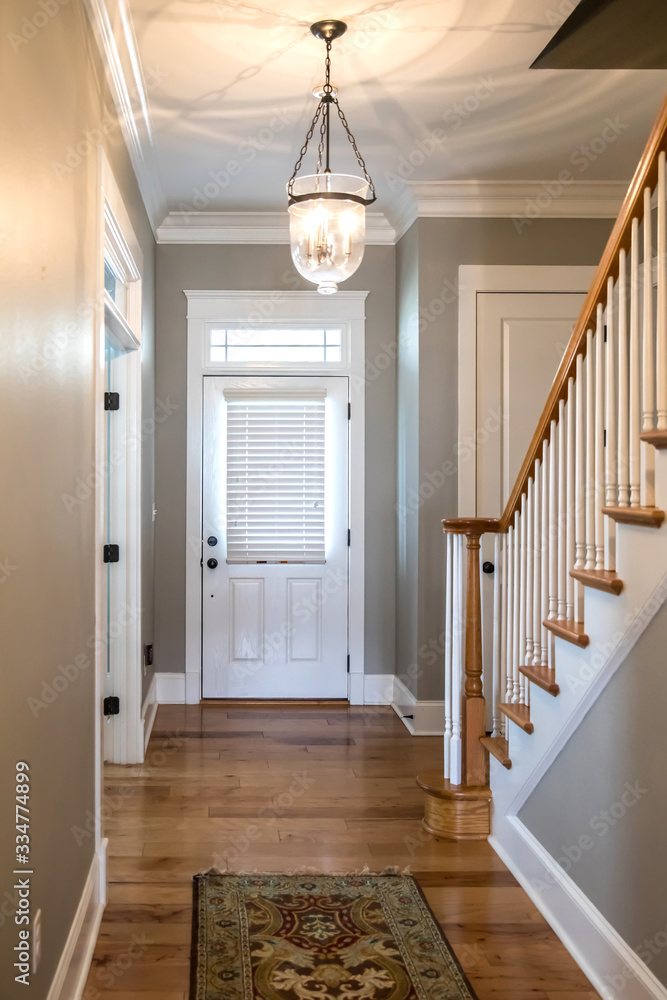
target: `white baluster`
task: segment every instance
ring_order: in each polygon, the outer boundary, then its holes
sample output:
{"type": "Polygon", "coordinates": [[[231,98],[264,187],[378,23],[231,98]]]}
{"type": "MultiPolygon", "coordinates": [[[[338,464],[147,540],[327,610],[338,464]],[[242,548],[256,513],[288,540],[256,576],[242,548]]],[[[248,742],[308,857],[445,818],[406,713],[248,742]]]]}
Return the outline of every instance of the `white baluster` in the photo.
{"type": "MultiPolygon", "coordinates": [[[[542,477],[541,492],[542,505],[541,522],[541,572],[540,617],[543,622],[548,617],[549,611],[549,442],[545,439],[543,443],[542,477]]],[[[546,666],[548,654],[548,631],[542,623],[541,630],[541,663],[546,666]]]]}
{"type": "Polygon", "coordinates": [[[541,598],[542,574],[542,543],[541,530],[542,508],[542,461],[537,457],[535,467],[533,515],[534,519],[533,532],[533,553],[534,573],[533,584],[531,589],[533,610],[533,653],[532,664],[537,666],[541,664],[542,603],[541,598]]]}
{"type": "Polygon", "coordinates": [[[623,507],[629,506],[630,495],[628,461],[629,445],[629,388],[628,363],[627,293],[627,267],[625,250],[621,249],[619,253],[618,310],[618,477],[618,506],[623,507]]]}
{"type": "Polygon", "coordinates": [[[665,151],[659,154],[657,233],[657,339],[656,350],[657,358],[656,365],[657,387],[657,430],[667,430],[667,258],[666,248],[667,238],[665,166],[665,151]]]}
{"type": "Polygon", "coordinates": [[[556,460],[557,456],[557,426],[556,421],[552,419],[549,452],[549,523],[548,527],[549,545],[549,619],[553,620],[558,618],[558,488],[556,460]]]}
{"type": "Polygon", "coordinates": [[[629,503],[633,508],[641,504],[640,490],[640,348],[639,325],[639,223],[637,218],[632,220],[631,239],[630,280],[630,332],[629,355],[629,503]]]}
{"type": "MultiPolygon", "coordinates": [[[[642,265],[643,281],[642,336],[642,432],[648,432],[654,430],[655,410],[655,355],[652,270],[652,229],[651,192],[649,188],[644,189],[643,240],[643,261],[642,265]]],[[[641,442],[641,505],[646,506],[655,506],[655,452],[653,447],[645,442],[641,442]]]]}
{"type": "Polygon", "coordinates": [[[520,636],[519,620],[520,616],[520,581],[521,577],[520,566],[521,544],[520,546],[521,528],[519,510],[515,512],[514,548],[514,577],[513,600],[513,647],[512,670],[512,682],[513,686],[512,703],[520,702],[520,685],[518,668],[519,664],[520,636]]]}
{"type": "Polygon", "coordinates": [[[512,671],[514,634],[513,623],[514,568],[514,525],[508,528],[506,552],[506,575],[507,585],[505,589],[506,621],[506,655],[505,659],[506,669],[506,679],[505,701],[510,704],[513,699],[513,675],[512,671]]]}
{"type": "Polygon", "coordinates": [[[567,467],[566,474],[567,481],[566,502],[566,558],[567,570],[566,619],[574,619],[574,598],[575,582],[570,573],[575,564],[575,489],[576,443],[574,379],[570,378],[568,382],[566,410],[567,431],[566,462],[567,467]]]}
{"type": "MultiPolygon", "coordinates": [[[[527,531],[526,494],[522,494],[521,501],[520,524],[520,571],[519,594],[519,655],[518,666],[525,664],[526,632],[526,587],[527,565],[527,531]]],[[[519,702],[524,703],[525,684],[524,675],[519,673],[519,702]]]]}
{"type": "Polygon", "coordinates": [[[461,736],[462,686],[463,663],[462,650],[463,618],[462,610],[463,602],[463,572],[462,549],[463,536],[455,535],[453,541],[453,577],[454,581],[453,600],[453,651],[452,674],[452,732],[450,756],[450,783],[457,785],[461,783],[462,754],[461,736]]]}
{"type": "Polygon", "coordinates": [[[566,548],[567,540],[566,523],[567,513],[566,509],[567,499],[567,461],[566,448],[567,434],[564,399],[560,399],[559,403],[558,430],[558,513],[557,527],[558,559],[558,598],[557,607],[559,619],[566,619],[567,587],[567,552],[566,548]]]}
{"type": "Polygon", "coordinates": [[[452,659],[453,649],[452,616],[454,578],[453,571],[453,546],[451,533],[446,533],[446,554],[445,558],[446,576],[445,607],[445,724],[444,747],[444,776],[449,777],[451,766],[452,714],[452,659]]]}
{"type": "Polygon", "coordinates": [[[534,539],[534,487],[533,480],[529,478],[527,487],[526,510],[526,575],[525,598],[525,632],[526,632],[524,665],[530,665],[533,661],[534,640],[533,635],[534,617],[533,613],[534,595],[533,583],[535,567],[534,562],[535,558],[534,539]]]}
{"type": "Polygon", "coordinates": [[[585,523],[585,469],[586,465],[585,444],[584,409],[584,390],[583,357],[579,354],[576,360],[575,395],[576,445],[575,480],[575,569],[581,570],[585,568],[586,554],[585,523]]]}
{"type": "Polygon", "coordinates": [[[605,505],[612,508],[617,505],[618,496],[617,487],[617,437],[616,432],[617,414],[616,360],[615,353],[616,337],[614,307],[614,286],[613,279],[609,277],[607,285],[607,333],[605,357],[605,407],[606,421],[605,505]]]}
{"type": "Polygon", "coordinates": [[[598,304],[596,322],[595,345],[595,399],[594,403],[595,423],[595,570],[604,570],[604,517],[602,510],[605,504],[604,487],[604,345],[604,320],[602,304],[598,304]]]}
{"type": "Polygon", "coordinates": [[[586,555],[585,569],[592,571],[595,567],[595,503],[596,499],[594,486],[595,460],[595,443],[594,396],[595,374],[594,364],[593,335],[592,330],[587,330],[587,338],[586,355],[584,363],[586,385],[585,400],[586,417],[585,430],[585,521],[586,555]]]}
{"type": "Polygon", "coordinates": [[[493,629],[493,717],[492,736],[501,736],[501,717],[498,707],[500,699],[502,672],[501,657],[502,635],[502,583],[503,569],[501,551],[501,535],[496,534],[494,540],[494,561],[495,565],[494,582],[493,629]]]}

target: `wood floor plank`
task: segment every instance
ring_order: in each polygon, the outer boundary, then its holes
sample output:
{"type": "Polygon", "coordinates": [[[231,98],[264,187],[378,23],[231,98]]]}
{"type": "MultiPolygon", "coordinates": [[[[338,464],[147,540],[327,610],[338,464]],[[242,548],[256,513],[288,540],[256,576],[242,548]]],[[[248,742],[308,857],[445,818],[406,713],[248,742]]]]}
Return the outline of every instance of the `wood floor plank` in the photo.
{"type": "Polygon", "coordinates": [[[106,767],[106,792],[113,805],[104,830],[109,839],[108,900],[88,982],[93,1000],[187,1000],[193,875],[214,866],[223,871],[351,871],[396,868],[413,871],[480,1000],[598,1000],[597,995],[532,903],[487,842],[456,844],[435,840],[422,829],[423,797],[413,780],[418,771],[437,767],[443,750],[440,738],[412,738],[390,707],[346,708],[342,706],[160,706],[145,765],[106,767]],[[129,950],[139,940],[135,953],[127,969],[129,950]]]}

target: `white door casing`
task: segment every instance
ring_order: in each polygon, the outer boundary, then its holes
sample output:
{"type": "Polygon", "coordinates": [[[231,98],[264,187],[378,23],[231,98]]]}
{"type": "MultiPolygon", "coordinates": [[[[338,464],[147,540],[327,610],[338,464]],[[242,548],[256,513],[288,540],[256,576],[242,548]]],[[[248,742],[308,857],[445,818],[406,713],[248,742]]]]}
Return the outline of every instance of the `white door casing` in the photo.
{"type": "Polygon", "coordinates": [[[348,637],[348,377],[310,377],[206,377],[204,387],[203,549],[202,570],[203,604],[203,698],[347,698],[348,637]],[[277,480],[281,493],[305,465],[304,498],[299,497],[299,520],[314,515],[298,540],[311,548],[310,554],[274,551],[274,545],[292,545],[294,516],[287,515],[267,539],[265,533],[275,511],[268,518],[264,509],[277,480]],[[257,486],[240,522],[235,520],[234,503],[237,479],[233,473],[239,465],[257,486]],[[266,440],[266,412],[271,423],[270,461],[255,459],[259,440],[266,440]],[[229,539],[239,532],[246,546],[259,545],[257,551],[230,552],[229,539]],[[273,420],[280,421],[285,410],[285,431],[276,435],[273,420]],[[254,419],[260,422],[258,431],[245,438],[254,419]],[[298,428],[290,441],[288,426],[296,420],[298,428]]]}
{"type": "Polygon", "coordinates": [[[279,375],[348,376],[350,380],[349,522],[351,533],[349,552],[349,593],[348,610],[350,671],[347,677],[347,694],[352,704],[364,704],[364,584],[365,470],[365,299],[369,293],[341,291],[334,297],[326,298],[316,292],[268,291],[186,291],[188,303],[187,468],[186,555],[186,703],[198,704],[202,696],[202,561],[204,539],[202,517],[202,417],[204,377],[212,375],[237,376],[279,375]],[[255,327],[265,324],[333,324],[344,329],[344,348],[341,363],[334,365],[305,365],[264,364],[259,372],[257,367],[220,365],[210,359],[209,340],[211,325],[249,324],[255,327]]]}

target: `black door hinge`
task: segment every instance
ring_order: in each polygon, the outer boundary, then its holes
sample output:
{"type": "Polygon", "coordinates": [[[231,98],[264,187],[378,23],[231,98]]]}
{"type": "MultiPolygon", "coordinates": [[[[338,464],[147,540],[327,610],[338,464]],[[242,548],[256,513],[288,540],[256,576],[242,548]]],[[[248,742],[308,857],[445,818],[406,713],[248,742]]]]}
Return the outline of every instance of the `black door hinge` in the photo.
{"type": "Polygon", "coordinates": [[[347,672],[349,675],[350,671],[350,654],[348,654],[347,657],[347,672]]]}
{"type": "Polygon", "coordinates": [[[120,398],[118,392],[104,392],[104,407],[105,411],[118,411],[120,407],[120,398]]]}
{"type": "Polygon", "coordinates": [[[120,706],[119,697],[116,696],[104,697],[104,713],[105,717],[119,715],[120,711],[120,706]]]}
{"type": "Polygon", "coordinates": [[[348,419],[351,419],[351,402],[348,402],[348,419]]]}
{"type": "Polygon", "coordinates": [[[605,323],[604,328],[604,343],[608,342],[607,341],[607,326],[605,323]]]}
{"type": "Polygon", "coordinates": [[[603,434],[603,447],[606,447],[607,441],[607,433],[606,429],[604,429],[603,434]]]}
{"type": "Polygon", "coordinates": [[[351,529],[348,529],[348,548],[351,544],[351,529]]]}
{"type": "Polygon", "coordinates": [[[115,544],[104,545],[104,563],[115,563],[119,562],[120,556],[119,545],[115,544]]]}

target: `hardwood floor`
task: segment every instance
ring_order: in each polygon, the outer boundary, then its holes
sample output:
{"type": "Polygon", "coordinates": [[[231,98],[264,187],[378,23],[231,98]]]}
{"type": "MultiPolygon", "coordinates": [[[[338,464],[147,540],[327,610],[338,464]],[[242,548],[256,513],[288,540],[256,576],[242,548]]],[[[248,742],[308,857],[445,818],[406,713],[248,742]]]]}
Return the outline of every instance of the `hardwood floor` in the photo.
{"type": "Polygon", "coordinates": [[[487,843],[456,844],[435,841],[422,831],[423,795],[414,782],[417,772],[438,767],[442,743],[438,738],[412,738],[390,708],[231,708],[227,706],[162,706],[159,710],[144,766],[106,768],[106,834],[109,838],[109,899],[84,997],[91,1000],[188,1000],[192,883],[193,874],[213,867],[230,871],[289,871],[306,867],[327,871],[383,870],[387,866],[408,867],[416,877],[481,1000],[594,1000],[596,993],[526,895],[487,843]]]}

